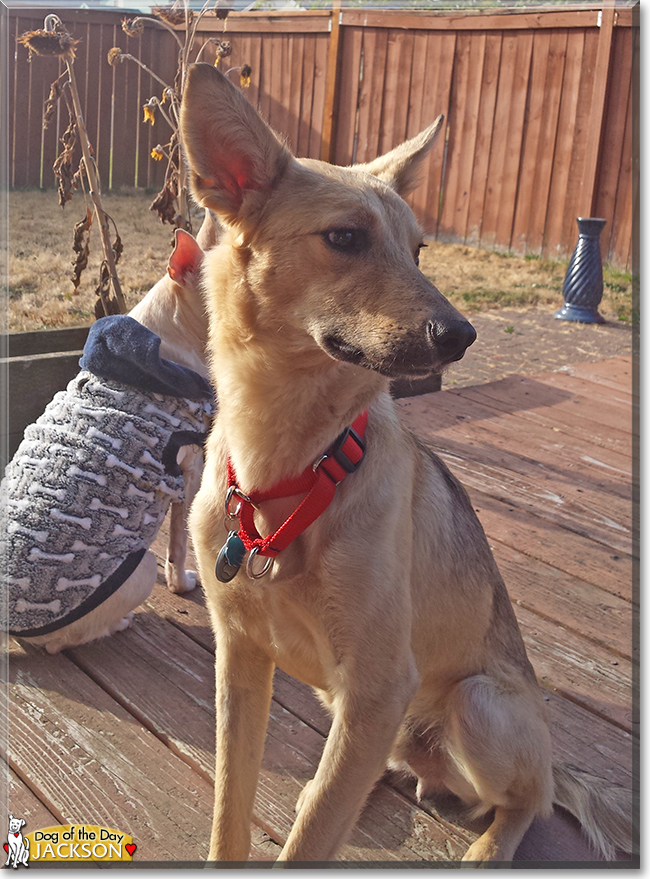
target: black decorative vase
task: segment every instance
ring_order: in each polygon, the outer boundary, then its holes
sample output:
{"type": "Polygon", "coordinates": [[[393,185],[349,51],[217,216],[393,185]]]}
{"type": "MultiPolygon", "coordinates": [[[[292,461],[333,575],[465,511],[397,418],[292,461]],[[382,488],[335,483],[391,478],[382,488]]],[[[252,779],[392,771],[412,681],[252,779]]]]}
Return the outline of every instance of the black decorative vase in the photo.
{"type": "Polygon", "coordinates": [[[579,238],[566,273],[563,286],[564,306],[553,315],[558,319],[576,321],[587,323],[605,323],[604,319],[597,310],[603,295],[603,276],[599,240],[600,234],[606,223],[606,219],[578,217],[579,238]]]}

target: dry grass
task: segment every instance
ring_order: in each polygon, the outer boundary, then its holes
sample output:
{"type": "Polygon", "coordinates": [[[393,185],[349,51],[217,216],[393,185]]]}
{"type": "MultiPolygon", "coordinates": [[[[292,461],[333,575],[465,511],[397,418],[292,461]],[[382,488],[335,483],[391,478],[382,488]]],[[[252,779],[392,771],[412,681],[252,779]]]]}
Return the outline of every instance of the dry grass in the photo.
{"type": "MultiPolygon", "coordinates": [[[[85,216],[86,208],[83,196],[76,194],[63,210],[59,206],[54,191],[12,191],[9,195],[9,288],[8,327],[10,331],[18,331],[89,324],[94,320],[95,288],[98,282],[102,251],[99,230],[94,222],[91,234],[89,265],[83,273],[78,293],[74,295],[71,279],[73,261],[72,242],[74,225],[85,216]]],[[[128,308],[132,308],[165,272],[173,238],[171,227],[162,225],[157,217],[147,209],[154,196],[143,192],[103,195],[104,208],[114,219],[123,242],[124,252],[117,268],[128,308]]]]}
{"type": "MultiPolygon", "coordinates": [[[[12,191],[9,195],[9,299],[6,325],[11,332],[88,324],[94,320],[95,293],[101,257],[99,230],[92,228],[91,257],[77,294],[72,295],[72,233],[75,223],[85,216],[86,207],[82,196],[77,193],[62,211],[54,191],[12,191]]],[[[464,246],[431,242],[421,255],[421,269],[460,310],[469,313],[515,306],[539,306],[559,307],[563,301],[561,292],[566,263],[487,252],[464,246]]],[[[104,196],[104,207],[115,219],[125,249],[118,270],[128,307],[132,308],[164,273],[171,248],[172,234],[169,226],[163,226],[149,208],[154,193],[132,191],[104,196]]],[[[605,268],[606,287],[600,312],[609,319],[629,320],[631,315],[631,279],[628,274],[605,268]]]]}
{"type": "MultiPolygon", "coordinates": [[[[568,261],[553,261],[530,256],[524,257],[481,250],[463,245],[447,244],[431,241],[421,253],[420,268],[459,310],[470,313],[503,308],[530,306],[545,306],[558,309],[563,303],[562,288],[568,261]]],[[[604,294],[599,310],[607,320],[632,320],[632,280],[630,274],[605,265],[604,270],[604,294]]]]}

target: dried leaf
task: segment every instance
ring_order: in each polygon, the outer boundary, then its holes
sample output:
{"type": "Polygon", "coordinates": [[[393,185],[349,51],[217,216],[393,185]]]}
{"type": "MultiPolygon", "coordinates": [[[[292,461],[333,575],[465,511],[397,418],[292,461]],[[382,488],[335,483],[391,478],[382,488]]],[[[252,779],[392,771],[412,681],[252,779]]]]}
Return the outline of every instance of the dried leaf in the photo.
{"type": "Polygon", "coordinates": [[[115,264],[117,265],[123,252],[123,244],[120,236],[116,228],[116,235],[115,239],[112,244],[113,251],[115,264]]]}
{"type": "Polygon", "coordinates": [[[62,208],[72,197],[72,191],[75,187],[75,176],[72,169],[72,158],[74,149],[76,144],[77,134],[74,120],[71,120],[68,126],[60,140],[63,146],[63,150],[54,163],[53,170],[58,180],[59,203],[62,208]]]}
{"type": "Polygon", "coordinates": [[[176,225],[175,221],[177,213],[175,204],[176,194],[167,182],[163,188],[156,197],[150,206],[151,211],[157,212],[162,223],[166,222],[172,225],[176,225]]]}
{"type": "Polygon", "coordinates": [[[43,120],[43,128],[47,129],[56,108],[56,106],[62,94],[63,88],[58,78],[51,85],[49,95],[44,105],[43,120]]]}
{"type": "Polygon", "coordinates": [[[98,319],[106,315],[117,314],[121,313],[117,302],[111,294],[112,292],[110,281],[110,275],[106,261],[102,261],[100,276],[100,280],[95,290],[96,297],[98,297],[94,307],[95,317],[98,319]]]}
{"type": "Polygon", "coordinates": [[[92,224],[92,214],[88,208],[86,218],[76,224],[74,228],[73,245],[73,250],[77,255],[74,265],[73,274],[71,278],[73,285],[73,293],[76,294],[81,280],[81,274],[88,265],[90,232],[92,224]]]}

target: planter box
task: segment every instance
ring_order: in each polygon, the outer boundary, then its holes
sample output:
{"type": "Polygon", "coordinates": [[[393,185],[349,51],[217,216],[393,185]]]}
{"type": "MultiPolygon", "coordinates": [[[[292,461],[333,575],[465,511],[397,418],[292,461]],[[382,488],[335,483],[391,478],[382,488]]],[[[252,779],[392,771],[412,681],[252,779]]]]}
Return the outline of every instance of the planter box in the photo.
{"type": "Polygon", "coordinates": [[[46,330],[12,334],[0,337],[0,402],[3,418],[3,434],[0,446],[0,457],[3,471],[21,441],[25,428],[39,417],[56,392],[65,388],[68,383],[79,371],[78,363],[90,327],[79,327],[56,330],[46,330]]]}

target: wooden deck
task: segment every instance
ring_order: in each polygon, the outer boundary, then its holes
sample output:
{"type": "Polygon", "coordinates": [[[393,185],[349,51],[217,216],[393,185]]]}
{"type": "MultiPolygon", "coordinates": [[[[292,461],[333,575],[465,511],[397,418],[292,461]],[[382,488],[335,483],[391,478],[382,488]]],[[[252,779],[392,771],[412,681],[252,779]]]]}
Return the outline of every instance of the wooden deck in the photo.
{"type": "MultiPolygon", "coordinates": [[[[545,690],[556,756],[633,789],[635,718],[632,707],[634,582],[631,359],[618,358],[533,378],[513,376],[498,382],[404,400],[399,404],[406,422],[439,453],[468,488],[508,586],[532,661],[545,690]]],[[[135,862],[198,862],[206,858],[212,807],[213,735],[213,640],[200,589],[187,597],[171,596],[160,583],[128,631],[53,658],[12,641],[9,660],[8,775],[7,810],[27,820],[26,832],[60,823],[102,824],[130,833],[138,846],[135,862]]],[[[252,859],[274,859],[290,828],[297,794],[315,771],[329,722],[308,689],[278,672],[255,814],[252,859]]],[[[435,862],[459,859],[477,829],[458,814],[451,800],[417,805],[412,783],[388,775],[377,787],[340,859],[352,862],[435,862]]],[[[545,827],[533,827],[518,852],[518,859],[587,860],[593,857],[556,817],[545,827]],[[540,843],[546,835],[552,851],[540,843]]]]}

